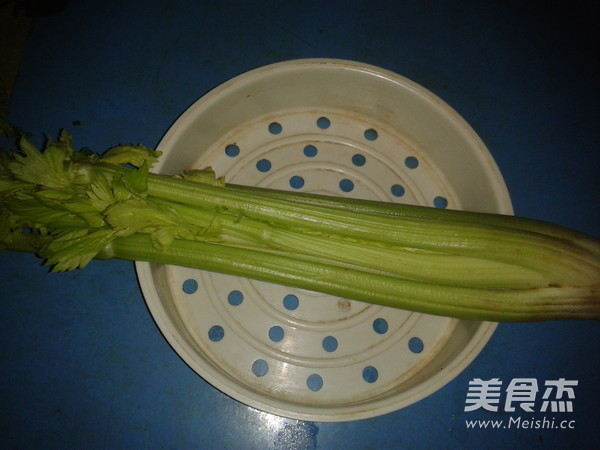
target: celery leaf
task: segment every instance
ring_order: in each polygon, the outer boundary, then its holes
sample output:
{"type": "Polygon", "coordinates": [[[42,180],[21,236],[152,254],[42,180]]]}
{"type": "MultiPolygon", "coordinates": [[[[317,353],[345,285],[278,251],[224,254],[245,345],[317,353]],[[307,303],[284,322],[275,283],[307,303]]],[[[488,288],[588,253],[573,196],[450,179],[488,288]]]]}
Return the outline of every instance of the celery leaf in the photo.
{"type": "Polygon", "coordinates": [[[140,167],[145,163],[147,163],[149,167],[152,167],[162,153],[143,146],[137,146],[131,145],[127,146],[123,145],[114,147],[108,150],[101,156],[100,161],[106,163],[118,165],[121,164],[129,164],[136,167],[140,167]]]}
{"type": "Polygon", "coordinates": [[[52,266],[51,272],[56,272],[69,271],[78,268],[83,268],[88,265],[90,261],[108,245],[114,237],[114,232],[109,229],[84,229],[77,228],[73,229],[67,229],[50,242],[42,247],[39,255],[46,259],[45,265],[52,266]]]}
{"type": "Polygon", "coordinates": [[[184,171],[180,177],[188,181],[196,182],[210,185],[220,187],[225,187],[226,185],[224,177],[216,177],[216,174],[212,168],[213,167],[207,167],[203,169],[195,169],[184,171]]]}
{"type": "Polygon", "coordinates": [[[35,147],[27,138],[22,137],[19,142],[19,148],[22,154],[15,154],[13,161],[8,161],[7,165],[8,169],[18,180],[52,188],[64,188],[69,186],[73,180],[75,175],[71,169],[70,158],[72,151],[69,142],[61,141],[57,142],[49,141],[43,153],[35,147]]]}
{"type": "Polygon", "coordinates": [[[150,203],[143,199],[134,197],[124,201],[118,202],[110,206],[106,211],[106,220],[109,225],[118,232],[119,236],[127,236],[141,231],[144,232],[153,231],[158,228],[163,227],[181,227],[183,224],[174,212],[168,208],[150,203]]]}

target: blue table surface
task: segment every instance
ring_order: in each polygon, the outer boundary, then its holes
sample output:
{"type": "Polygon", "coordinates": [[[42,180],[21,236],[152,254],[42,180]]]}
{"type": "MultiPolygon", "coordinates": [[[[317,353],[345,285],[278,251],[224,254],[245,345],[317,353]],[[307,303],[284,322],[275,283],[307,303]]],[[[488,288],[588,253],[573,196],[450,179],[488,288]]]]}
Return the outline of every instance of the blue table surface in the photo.
{"type": "MultiPolygon", "coordinates": [[[[489,148],[506,181],[516,214],[562,224],[600,238],[599,188],[599,56],[597,40],[598,7],[589,2],[571,2],[552,7],[555,2],[405,1],[240,1],[83,0],[70,2],[64,11],[37,19],[26,48],[10,106],[9,120],[32,133],[36,142],[67,127],[77,144],[99,151],[120,143],[140,143],[154,147],[180,113],[211,88],[247,70],[278,61],[310,57],[342,58],[373,64],[401,74],[426,87],[450,104],[469,122],[489,148]]],[[[146,308],[132,263],[123,261],[94,262],[84,270],[51,275],[33,255],[0,252],[1,413],[0,444],[3,448],[308,448],[564,448],[593,448],[600,440],[597,416],[600,390],[599,322],[573,321],[499,325],[490,342],[471,365],[442,389],[407,408],[371,419],[342,423],[313,423],[280,418],[254,410],[222,394],[193,372],[167,344],[146,308]],[[464,411],[469,380],[500,378],[504,388],[516,378],[536,379],[540,387],[534,412],[499,410],[464,411]],[[539,412],[544,382],[562,378],[579,383],[573,390],[572,412],[539,412]],[[511,427],[468,427],[467,420],[512,420],[511,427]],[[528,429],[523,421],[534,420],[528,429]]]]}

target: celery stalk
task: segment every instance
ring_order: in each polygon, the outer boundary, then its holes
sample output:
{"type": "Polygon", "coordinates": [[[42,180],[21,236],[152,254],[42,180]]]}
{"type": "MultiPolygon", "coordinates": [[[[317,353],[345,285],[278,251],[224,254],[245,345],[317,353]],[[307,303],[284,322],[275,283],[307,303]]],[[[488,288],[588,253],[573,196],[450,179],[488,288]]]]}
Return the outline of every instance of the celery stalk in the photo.
{"type": "MultiPolygon", "coordinates": [[[[552,279],[542,273],[520,266],[518,260],[511,264],[488,259],[391,245],[385,242],[358,240],[329,233],[310,231],[299,228],[291,229],[247,217],[220,212],[212,214],[201,209],[179,204],[176,209],[178,216],[190,224],[202,224],[219,228],[220,242],[226,245],[250,247],[260,245],[264,247],[264,251],[272,250],[277,253],[282,251],[293,252],[300,248],[303,254],[310,255],[321,260],[328,260],[331,265],[340,263],[356,266],[359,262],[361,267],[396,276],[443,284],[459,284],[472,287],[487,287],[502,286],[506,288],[526,288],[552,284],[552,279]]],[[[172,206],[171,202],[155,198],[156,203],[165,206],[172,206]]]]}
{"type": "Polygon", "coordinates": [[[336,197],[325,195],[293,192],[250,186],[232,184],[228,183],[227,188],[234,191],[250,193],[274,199],[280,199],[305,205],[322,206],[327,208],[344,210],[350,212],[359,212],[373,214],[381,214],[396,217],[409,217],[505,227],[517,229],[559,239],[580,247],[600,257],[600,242],[592,237],[569,228],[555,224],[528,218],[497,214],[434,208],[388,202],[336,197]]]}
{"type": "Polygon", "coordinates": [[[49,141],[42,153],[25,141],[21,142],[21,154],[0,153],[0,248],[38,253],[55,272],[85,267],[92,259],[118,258],[184,266],[247,277],[398,308],[465,319],[508,321],[600,318],[600,242],[559,226],[506,216],[443,210],[226,185],[210,176],[203,181],[148,173],[158,154],[144,147],[126,146],[112,149],[103,156],[73,151],[70,137],[62,133],[58,141],[49,141]],[[30,235],[21,230],[34,230],[30,235]]]}
{"type": "Polygon", "coordinates": [[[151,176],[147,194],[176,203],[183,203],[198,207],[225,210],[266,221],[273,220],[291,227],[302,227],[312,230],[341,235],[356,239],[374,240],[396,245],[475,257],[488,258],[511,264],[516,260],[522,265],[533,270],[542,270],[554,279],[553,284],[562,285],[570,283],[580,284],[598,281],[600,266],[599,258],[576,246],[554,237],[508,227],[407,216],[401,218],[364,212],[350,212],[318,205],[310,205],[288,202],[283,198],[270,198],[257,196],[249,192],[233,191],[220,187],[162,176],[151,176]]]}
{"type": "Polygon", "coordinates": [[[600,304],[598,300],[598,287],[578,287],[518,289],[481,289],[425,283],[321,263],[308,262],[301,259],[257,251],[224,246],[212,243],[175,240],[167,249],[158,249],[152,245],[148,235],[140,234],[114,240],[106,256],[164,264],[179,265],[287,285],[385,306],[401,308],[424,313],[478,320],[503,321],[536,321],[560,319],[600,318],[600,304]]]}

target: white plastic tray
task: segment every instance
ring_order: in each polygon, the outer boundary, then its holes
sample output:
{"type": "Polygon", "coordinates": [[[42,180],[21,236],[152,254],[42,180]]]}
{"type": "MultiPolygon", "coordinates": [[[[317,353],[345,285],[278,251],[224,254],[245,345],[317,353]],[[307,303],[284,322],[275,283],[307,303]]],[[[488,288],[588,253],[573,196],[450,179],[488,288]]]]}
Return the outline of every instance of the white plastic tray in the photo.
{"type": "MultiPolygon", "coordinates": [[[[350,61],[313,59],[283,62],[247,72],[219,86],[192,105],[167,132],[158,149],[164,153],[155,171],[174,175],[186,169],[210,166],[232,183],[477,211],[513,214],[510,200],[501,175],[488,151],[472,129],[458,114],[431,92],[405,78],[382,69],[350,61]]],[[[484,347],[496,327],[496,323],[465,321],[407,312],[241,278],[171,266],[137,263],[137,272],[148,307],[166,339],[188,365],[216,388],[251,407],[286,417],[316,421],[345,421],[372,417],[402,408],[433,393],[458,375],[484,347]]]]}

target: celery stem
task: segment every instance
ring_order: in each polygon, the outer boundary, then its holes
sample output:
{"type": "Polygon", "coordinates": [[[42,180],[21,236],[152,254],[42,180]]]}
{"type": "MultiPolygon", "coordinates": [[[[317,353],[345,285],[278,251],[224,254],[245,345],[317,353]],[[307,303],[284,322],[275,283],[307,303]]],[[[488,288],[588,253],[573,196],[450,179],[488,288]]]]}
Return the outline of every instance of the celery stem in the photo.
{"type": "Polygon", "coordinates": [[[594,300],[600,295],[599,285],[584,288],[558,287],[515,290],[466,288],[419,282],[320,263],[316,263],[258,251],[231,247],[202,242],[193,242],[176,239],[167,249],[155,249],[148,235],[139,234],[124,238],[118,238],[111,244],[114,257],[155,263],[179,265],[307,289],[366,302],[425,313],[465,319],[499,321],[537,321],[561,318],[600,319],[600,303],[594,300]]]}

